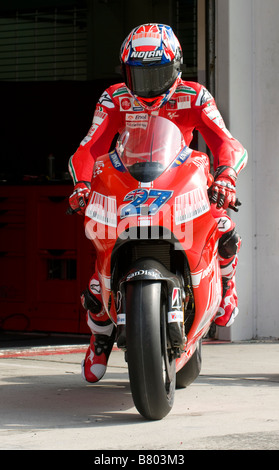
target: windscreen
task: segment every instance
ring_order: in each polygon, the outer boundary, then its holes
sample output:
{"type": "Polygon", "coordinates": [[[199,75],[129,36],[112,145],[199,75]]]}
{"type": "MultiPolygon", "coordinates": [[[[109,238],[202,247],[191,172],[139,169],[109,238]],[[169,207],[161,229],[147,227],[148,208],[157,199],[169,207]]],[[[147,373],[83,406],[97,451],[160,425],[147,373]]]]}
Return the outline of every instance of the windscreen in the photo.
{"type": "Polygon", "coordinates": [[[169,120],[162,117],[144,114],[130,114],[134,117],[131,121],[127,121],[125,129],[121,134],[117,143],[116,150],[123,163],[132,176],[139,181],[145,182],[149,182],[160,176],[163,172],[177,156],[184,147],[185,143],[182,135],[178,127],[169,120]]]}

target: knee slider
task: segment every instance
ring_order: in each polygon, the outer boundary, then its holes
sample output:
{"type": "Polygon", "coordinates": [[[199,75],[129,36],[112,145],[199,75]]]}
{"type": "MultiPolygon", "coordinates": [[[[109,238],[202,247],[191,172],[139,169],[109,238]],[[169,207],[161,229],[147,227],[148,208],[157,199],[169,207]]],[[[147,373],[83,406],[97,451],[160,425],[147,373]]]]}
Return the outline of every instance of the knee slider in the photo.
{"type": "Polygon", "coordinates": [[[222,235],[222,236],[219,241],[219,253],[222,258],[227,259],[228,259],[234,256],[239,252],[241,245],[241,238],[234,227],[234,229],[222,235]]]}

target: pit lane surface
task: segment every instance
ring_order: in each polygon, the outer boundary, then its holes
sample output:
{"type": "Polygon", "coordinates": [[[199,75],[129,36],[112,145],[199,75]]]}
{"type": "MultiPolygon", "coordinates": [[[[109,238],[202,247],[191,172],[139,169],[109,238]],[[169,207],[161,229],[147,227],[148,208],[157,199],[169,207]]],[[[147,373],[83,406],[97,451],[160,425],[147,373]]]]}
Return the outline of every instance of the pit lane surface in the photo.
{"type": "Polygon", "coordinates": [[[176,391],[174,406],[170,414],[161,421],[145,421],[134,407],[130,391],[127,368],[122,351],[113,350],[106,375],[98,384],[93,385],[85,383],[80,375],[80,364],[87,346],[83,344],[58,346],[20,347],[4,345],[0,349],[0,450],[114,450],[161,451],[174,450],[179,453],[185,450],[279,450],[279,342],[254,342],[228,343],[211,342],[203,345],[203,366],[199,378],[186,389],[176,391]]]}

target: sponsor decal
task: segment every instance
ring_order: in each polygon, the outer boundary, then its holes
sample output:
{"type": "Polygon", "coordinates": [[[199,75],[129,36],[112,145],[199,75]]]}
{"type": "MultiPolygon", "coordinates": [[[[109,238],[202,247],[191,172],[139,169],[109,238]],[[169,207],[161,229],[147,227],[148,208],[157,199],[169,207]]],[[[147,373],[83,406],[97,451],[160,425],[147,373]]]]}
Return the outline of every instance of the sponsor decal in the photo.
{"type": "Polygon", "coordinates": [[[231,220],[227,217],[220,217],[217,222],[218,226],[218,230],[221,232],[227,232],[231,228],[232,224],[231,220]]]}
{"type": "Polygon", "coordinates": [[[129,128],[141,128],[146,129],[148,124],[148,114],[144,113],[127,113],[126,116],[126,127],[129,128]]]}
{"type": "Polygon", "coordinates": [[[80,145],[84,146],[85,145],[89,142],[96,131],[97,130],[99,126],[97,124],[93,123],[90,128],[87,134],[81,142],[80,145]]]}
{"type": "Polygon", "coordinates": [[[182,306],[182,302],[181,289],[179,288],[173,288],[172,295],[172,307],[175,308],[181,308],[182,306]]]}
{"type": "Polygon", "coordinates": [[[183,321],[183,311],[179,310],[174,310],[176,311],[172,311],[168,312],[168,323],[172,323],[177,322],[182,323],[183,321]]]}
{"type": "Polygon", "coordinates": [[[156,51],[138,51],[140,52],[134,51],[132,52],[130,57],[132,58],[130,59],[139,59],[143,61],[143,62],[154,61],[161,61],[162,56],[163,58],[164,51],[162,50],[158,50],[156,51]]]}
{"type": "MultiPolygon", "coordinates": [[[[175,99],[170,100],[167,104],[165,108],[169,111],[173,110],[190,109],[191,107],[191,95],[187,93],[184,93],[184,96],[180,96],[175,99]]],[[[180,116],[174,114],[174,117],[180,116]]],[[[169,117],[171,113],[168,113],[169,117]]]]}
{"type": "Polygon", "coordinates": [[[183,149],[172,164],[171,167],[172,168],[179,166],[185,162],[191,155],[193,151],[193,150],[186,146],[183,149]]]}
{"type": "Polygon", "coordinates": [[[116,151],[115,150],[111,152],[110,151],[109,155],[111,162],[115,169],[122,172],[126,172],[126,169],[118,155],[116,151]]]}
{"type": "Polygon", "coordinates": [[[94,191],[92,195],[89,203],[86,210],[86,216],[96,221],[108,226],[113,227],[117,227],[117,207],[116,198],[107,196],[101,194],[94,191]]]}
{"type": "Polygon", "coordinates": [[[121,314],[117,314],[117,325],[126,325],[126,313],[119,313],[121,314]]]}
{"type": "Polygon", "coordinates": [[[175,200],[175,224],[178,225],[195,219],[210,210],[208,199],[205,194],[202,188],[196,188],[193,190],[176,197],[175,200]]]}
{"type": "Polygon", "coordinates": [[[166,202],[172,197],[173,191],[164,190],[156,189],[146,189],[140,188],[130,192],[124,197],[124,201],[132,201],[121,209],[120,216],[121,219],[132,216],[151,216],[155,215],[166,202]]]}
{"type": "Polygon", "coordinates": [[[215,260],[213,259],[209,264],[206,269],[198,271],[198,272],[191,273],[192,283],[192,287],[195,288],[199,287],[201,280],[208,276],[213,272],[214,262],[215,260]]]}
{"type": "Polygon", "coordinates": [[[100,161],[96,161],[94,165],[93,172],[93,176],[94,178],[98,175],[102,173],[103,170],[102,169],[104,166],[104,162],[100,161]]]}
{"type": "Polygon", "coordinates": [[[192,163],[198,168],[205,168],[209,166],[209,164],[208,157],[205,155],[200,155],[202,156],[198,156],[194,158],[193,157],[192,163]]]}
{"type": "Polygon", "coordinates": [[[132,98],[126,97],[124,97],[119,99],[120,103],[120,111],[127,111],[132,110],[132,98]]]}
{"type": "Polygon", "coordinates": [[[130,273],[131,274],[127,275],[126,280],[129,280],[135,277],[140,276],[150,276],[156,278],[161,277],[161,275],[158,271],[145,269],[143,269],[130,273]]]}
{"type": "Polygon", "coordinates": [[[178,117],[180,117],[178,116],[180,115],[175,112],[168,112],[168,116],[170,120],[172,120],[178,117]]]}
{"type": "Polygon", "coordinates": [[[175,110],[176,108],[176,100],[175,100],[172,99],[168,101],[166,105],[166,109],[169,110],[175,110]]]}
{"type": "Polygon", "coordinates": [[[191,108],[191,97],[189,96],[185,96],[183,97],[179,97],[177,100],[177,109],[187,109],[191,108]]]}
{"type": "MultiPolygon", "coordinates": [[[[185,93],[184,96],[180,96],[174,100],[169,100],[166,106],[167,111],[175,110],[178,111],[181,109],[190,109],[191,107],[191,95],[190,95],[187,93],[185,93]]],[[[173,113],[173,117],[176,117],[180,115],[178,114],[173,113]]],[[[171,113],[167,113],[169,114],[171,120],[171,113]]]]}
{"type": "Polygon", "coordinates": [[[152,217],[148,216],[141,216],[137,218],[138,222],[138,226],[141,227],[151,226],[152,224],[152,217]]]}
{"type": "Polygon", "coordinates": [[[100,98],[98,103],[102,106],[104,106],[108,108],[114,108],[115,106],[109,94],[105,91],[104,91],[100,98]]]}
{"type": "Polygon", "coordinates": [[[98,129],[102,124],[108,115],[108,114],[103,111],[101,106],[95,110],[93,118],[92,124],[85,138],[82,140],[81,145],[83,146],[87,144],[98,129]]]}
{"type": "Polygon", "coordinates": [[[232,136],[226,127],[223,119],[219,111],[216,106],[217,105],[214,105],[204,108],[202,112],[217,126],[230,138],[232,138],[232,136]]]}
{"type": "Polygon", "coordinates": [[[133,104],[133,111],[143,111],[143,108],[138,101],[134,99],[133,104]]]}
{"type": "MultiPolygon", "coordinates": [[[[89,132],[87,136],[83,138],[83,139],[80,143],[81,146],[85,146],[91,139],[91,138],[94,133],[96,129],[95,129],[91,136],[89,136],[89,132]]],[[[92,129],[93,132],[92,126],[93,127],[92,125],[89,131],[90,133],[92,129]]]]}
{"type": "Polygon", "coordinates": [[[212,258],[211,262],[209,264],[205,270],[203,270],[202,277],[203,280],[206,277],[210,276],[210,274],[212,274],[214,266],[215,258],[212,258]]]}
{"type": "Polygon", "coordinates": [[[127,113],[126,116],[126,121],[148,121],[148,114],[146,113],[142,113],[138,114],[134,113],[127,113]]]}
{"type": "Polygon", "coordinates": [[[108,114],[101,110],[103,109],[100,108],[98,109],[96,109],[96,110],[93,117],[93,123],[99,125],[101,125],[105,119],[108,115],[108,114]]]}
{"type": "Polygon", "coordinates": [[[212,95],[210,93],[206,88],[202,87],[197,98],[195,105],[197,106],[201,106],[206,103],[213,99],[212,95]]]}
{"type": "Polygon", "coordinates": [[[138,128],[147,129],[148,122],[146,120],[145,122],[137,121],[129,122],[129,120],[126,124],[127,129],[131,129],[138,128]]]}
{"type": "Polygon", "coordinates": [[[192,285],[193,289],[199,287],[201,280],[210,275],[214,272],[215,263],[217,268],[219,267],[219,263],[217,257],[218,241],[215,245],[213,252],[213,255],[211,260],[207,267],[198,271],[194,272],[191,273],[192,285]],[[217,260],[217,265],[216,263],[217,260]]]}
{"type": "Polygon", "coordinates": [[[95,279],[91,279],[90,284],[90,289],[91,291],[94,295],[98,295],[102,292],[101,291],[99,280],[95,279]]]}

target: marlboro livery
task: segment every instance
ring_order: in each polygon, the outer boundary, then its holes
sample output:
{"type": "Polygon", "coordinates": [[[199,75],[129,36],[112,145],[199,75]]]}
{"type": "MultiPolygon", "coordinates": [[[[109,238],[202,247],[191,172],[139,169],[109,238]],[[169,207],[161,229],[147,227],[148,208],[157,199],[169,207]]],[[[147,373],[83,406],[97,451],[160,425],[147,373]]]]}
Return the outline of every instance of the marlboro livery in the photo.
{"type": "MultiPolygon", "coordinates": [[[[177,374],[178,384],[183,384],[198,373],[200,358],[200,338],[212,320],[220,326],[230,326],[238,312],[234,277],[241,242],[234,223],[226,213],[227,207],[237,211],[236,186],[237,176],[247,163],[247,153],[241,144],[228,131],[213,98],[207,89],[199,83],[181,80],[181,69],[183,58],[180,44],[170,27],[162,24],[144,24],[133,29],[121,46],[120,59],[124,82],[109,87],[102,94],[96,106],[91,127],[69,162],[69,169],[75,185],[70,204],[72,210],[86,216],[86,235],[91,238],[98,253],[98,261],[96,270],[82,296],[82,303],[87,312],[87,319],[92,335],[82,368],[83,377],[89,382],[96,382],[104,376],[117,329],[118,343],[128,350],[128,337],[132,338],[137,332],[128,328],[128,310],[137,312],[137,319],[131,314],[138,330],[141,316],[140,311],[157,311],[154,322],[158,322],[158,315],[168,319],[166,330],[160,328],[160,350],[164,352],[167,382],[156,389],[161,396],[158,406],[167,412],[173,389],[172,371],[175,363],[167,351],[170,345],[181,348],[180,334],[176,335],[176,325],[185,323],[185,304],[190,313],[186,315],[187,351],[182,348],[181,361],[176,356],[176,368],[185,372],[177,374]],[[208,156],[189,148],[195,130],[199,131],[213,155],[214,177],[210,175],[208,156]],[[144,286],[137,281],[156,279],[156,288],[144,286]],[[160,274],[164,277],[173,279],[173,284],[157,282],[160,274]],[[187,263],[179,266],[179,253],[183,252],[187,263]],[[120,136],[116,148],[111,148],[116,135],[120,136]],[[148,263],[136,262],[141,257],[149,259],[148,263]],[[141,243],[125,243],[139,238],[141,243]],[[222,286],[221,299],[219,303],[220,282],[222,286]],[[146,243],[142,243],[142,233],[146,238],[146,243]],[[165,260],[169,260],[164,274],[165,260]],[[207,185],[213,182],[207,194],[207,185]],[[191,322],[190,337],[187,331],[191,322]],[[183,307],[176,307],[181,300],[183,307]],[[96,286],[101,289],[96,295],[96,286]],[[154,124],[154,132],[149,131],[154,124]],[[122,327],[124,334],[118,333],[122,327]]],[[[130,339],[130,367],[131,381],[136,389],[139,384],[132,371],[140,365],[130,339]]],[[[136,400],[140,402],[146,392],[139,387],[136,400]]],[[[145,406],[139,406],[145,415],[145,406]]],[[[137,348],[144,346],[135,342],[137,348]]],[[[154,344],[159,344],[154,335],[154,344]]]]}
{"type": "MultiPolygon", "coordinates": [[[[206,155],[188,148],[178,127],[165,117],[150,115],[142,127],[143,120],[128,120],[114,150],[96,159],[89,198],[85,214],[85,235],[92,241],[97,253],[96,269],[97,281],[92,281],[91,290],[95,292],[99,280],[100,293],[95,295],[102,299],[103,310],[98,315],[99,325],[102,325],[102,317],[106,318],[116,333],[117,344],[126,354],[132,393],[135,405],[141,414],[150,419],[160,419],[170,411],[173,402],[175,386],[184,387],[194,380],[193,369],[199,374],[201,340],[215,318],[222,298],[222,284],[217,250],[220,233],[217,222],[212,214],[207,193],[211,181],[209,159],[206,155]]],[[[224,211],[219,209],[219,219],[223,220],[224,211]]],[[[96,371],[96,363],[91,362],[92,371],[96,371]]],[[[87,358],[87,365],[93,359],[94,355],[87,358]]]]}

